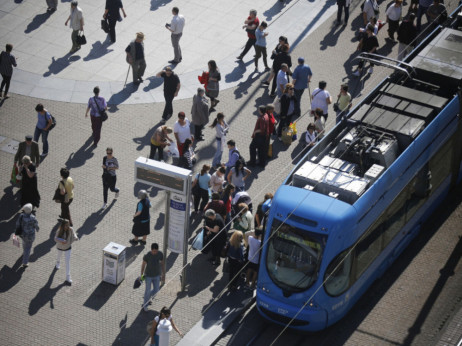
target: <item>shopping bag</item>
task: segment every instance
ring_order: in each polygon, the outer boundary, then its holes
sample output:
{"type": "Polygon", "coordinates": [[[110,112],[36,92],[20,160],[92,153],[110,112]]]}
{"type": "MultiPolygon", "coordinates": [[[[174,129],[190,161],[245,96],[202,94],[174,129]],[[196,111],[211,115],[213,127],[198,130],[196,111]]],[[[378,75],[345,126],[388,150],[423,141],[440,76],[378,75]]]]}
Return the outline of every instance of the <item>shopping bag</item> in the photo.
{"type": "Polygon", "coordinates": [[[268,158],[272,158],[273,154],[273,150],[272,143],[270,143],[268,147],[268,152],[267,154],[268,158]]]}
{"type": "Polygon", "coordinates": [[[292,140],[296,140],[297,139],[297,135],[296,122],[292,122],[294,123],[290,123],[289,127],[292,129],[292,140]]]}
{"type": "Polygon", "coordinates": [[[278,114],[280,114],[281,110],[281,104],[280,99],[278,96],[274,102],[273,101],[274,112],[278,114]]]}
{"type": "Polygon", "coordinates": [[[292,142],[293,131],[292,128],[288,127],[286,128],[284,128],[282,132],[282,142],[286,145],[290,145],[292,142]]]}
{"type": "Polygon", "coordinates": [[[86,38],[83,31],[81,33],[80,31],[76,38],[77,44],[80,45],[85,45],[87,42],[86,38]]]}
{"type": "Polygon", "coordinates": [[[203,249],[204,235],[204,229],[202,229],[197,235],[192,244],[192,248],[196,250],[201,250],[203,249]]]}
{"type": "Polygon", "coordinates": [[[20,244],[19,237],[14,234],[12,236],[13,245],[19,248],[20,248],[20,244]]]}
{"type": "Polygon", "coordinates": [[[168,147],[167,152],[169,156],[175,157],[179,158],[179,151],[176,142],[172,142],[168,147]]]}
{"type": "Polygon", "coordinates": [[[12,169],[10,182],[14,185],[15,184],[18,182],[18,177],[19,179],[20,175],[18,175],[18,169],[16,165],[17,164],[14,164],[12,169]]]}

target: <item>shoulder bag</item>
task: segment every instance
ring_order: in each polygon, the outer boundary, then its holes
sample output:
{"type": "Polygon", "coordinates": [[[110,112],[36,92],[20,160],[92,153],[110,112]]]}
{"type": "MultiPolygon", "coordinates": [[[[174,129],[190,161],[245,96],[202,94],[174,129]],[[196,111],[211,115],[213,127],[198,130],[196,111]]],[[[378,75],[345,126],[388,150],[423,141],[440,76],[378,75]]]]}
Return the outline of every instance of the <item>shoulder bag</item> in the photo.
{"type": "Polygon", "coordinates": [[[340,111],[339,104],[340,95],[337,99],[337,101],[333,104],[333,108],[335,112],[336,112],[340,111]]]}
{"type": "Polygon", "coordinates": [[[22,221],[23,216],[22,213],[19,217],[19,219],[18,226],[17,226],[15,231],[15,235],[20,236],[21,236],[23,232],[22,221]]]}
{"type": "Polygon", "coordinates": [[[101,110],[97,102],[96,97],[96,96],[93,98],[99,113],[103,122],[107,120],[108,118],[108,116],[106,110],[101,110]]]}
{"type": "Polygon", "coordinates": [[[199,174],[196,175],[197,182],[192,188],[192,194],[196,196],[200,195],[200,191],[199,178],[199,174]]]}
{"type": "MultiPolygon", "coordinates": [[[[56,203],[61,203],[65,202],[65,196],[68,194],[63,195],[61,194],[61,190],[59,185],[58,185],[57,189],[56,189],[54,194],[53,199],[56,203]]],[[[62,183],[64,188],[64,182],[62,181],[58,184],[61,184],[62,183]]]]}

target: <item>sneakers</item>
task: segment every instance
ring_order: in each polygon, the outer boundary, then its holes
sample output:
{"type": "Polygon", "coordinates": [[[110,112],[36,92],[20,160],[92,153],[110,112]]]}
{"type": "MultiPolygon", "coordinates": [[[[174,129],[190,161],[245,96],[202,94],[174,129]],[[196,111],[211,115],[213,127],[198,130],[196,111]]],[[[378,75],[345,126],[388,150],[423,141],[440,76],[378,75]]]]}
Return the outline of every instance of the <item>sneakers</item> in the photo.
{"type": "Polygon", "coordinates": [[[373,72],[373,67],[370,67],[368,71],[369,74],[372,74],[373,72]]]}
{"type": "Polygon", "coordinates": [[[136,245],[138,242],[138,240],[132,239],[129,240],[129,241],[132,245],[136,245]]]}
{"type": "Polygon", "coordinates": [[[117,199],[119,196],[119,192],[118,190],[115,194],[114,198],[117,199]]]}
{"type": "Polygon", "coordinates": [[[60,264],[58,261],[55,266],[56,269],[60,269],[60,264]]]}
{"type": "Polygon", "coordinates": [[[72,282],[73,282],[69,277],[67,280],[66,278],[65,284],[68,286],[72,286],[72,282]]]}
{"type": "Polygon", "coordinates": [[[101,208],[101,210],[103,210],[107,207],[107,203],[104,203],[101,208]]]}
{"type": "Polygon", "coordinates": [[[262,82],[263,85],[269,86],[270,84],[270,82],[266,81],[262,82]]]}
{"type": "Polygon", "coordinates": [[[237,56],[236,58],[237,60],[241,60],[244,58],[240,56],[237,56]]]}
{"type": "Polygon", "coordinates": [[[356,77],[359,77],[360,75],[360,71],[358,70],[354,72],[353,73],[352,75],[356,77]]]}

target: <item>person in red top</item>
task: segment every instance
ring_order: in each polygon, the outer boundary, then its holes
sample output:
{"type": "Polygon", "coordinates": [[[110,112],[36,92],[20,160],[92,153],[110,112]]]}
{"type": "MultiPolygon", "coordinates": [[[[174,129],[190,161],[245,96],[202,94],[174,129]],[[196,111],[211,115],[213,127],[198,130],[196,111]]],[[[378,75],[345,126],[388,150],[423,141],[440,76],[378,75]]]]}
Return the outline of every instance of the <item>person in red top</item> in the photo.
{"type": "Polygon", "coordinates": [[[245,56],[252,46],[254,47],[256,42],[256,37],[255,32],[257,28],[258,28],[260,24],[259,20],[257,16],[257,11],[253,9],[251,11],[250,9],[249,17],[245,20],[244,24],[243,29],[245,29],[247,33],[248,39],[244,49],[241,54],[237,57],[238,60],[242,60],[244,56],[245,56]]]}
{"type": "MultiPolygon", "coordinates": [[[[270,143],[271,135],[276,133],[275,130],[275,126],[277,122],[274,116],[274,108],[273,104],[267,104],[266,108],[266,112],[268,116],[269,121],[268,125],[268,132],[266,146],[269,149],[270,143]]],[[[272,158],[270,157],[268,156],[268,158],[272,158]]],[[[269,154],[269,150],[268,151],[269,154]]]]}
{"type": "Polygon", "coordinates": [[[250,160],[247,164],[247,166],[256,166],[256,160],[257,152],[258,150],[259,166],[264,167],[266,163],[267,153],[267,139],[269,135],[269,118],[266,112],[266,106],[259,106],[259,114],[252,136],[252,140],[249,147],[250,155],[250,160]]]}

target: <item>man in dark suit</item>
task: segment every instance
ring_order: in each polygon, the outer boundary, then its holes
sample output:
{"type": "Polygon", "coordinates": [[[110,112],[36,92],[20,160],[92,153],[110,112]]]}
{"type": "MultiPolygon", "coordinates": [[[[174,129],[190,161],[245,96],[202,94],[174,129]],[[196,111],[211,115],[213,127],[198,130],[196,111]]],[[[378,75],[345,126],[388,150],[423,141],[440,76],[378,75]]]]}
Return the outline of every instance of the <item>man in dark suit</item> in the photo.
{"type": "Polygon", "coordinates": [[[18,165],[20,164],[22,159],[25,155],[30,156],[31,160],[36,166],[38,169],[40,162],[39,147],[37,142],[33,141],[31,135],[27,135],[24,142],[19,143],[18,149],[16,154],[14,158],[15,163],[18,165]]]}

